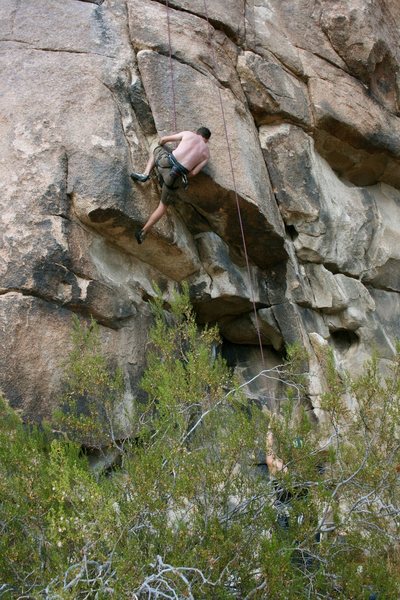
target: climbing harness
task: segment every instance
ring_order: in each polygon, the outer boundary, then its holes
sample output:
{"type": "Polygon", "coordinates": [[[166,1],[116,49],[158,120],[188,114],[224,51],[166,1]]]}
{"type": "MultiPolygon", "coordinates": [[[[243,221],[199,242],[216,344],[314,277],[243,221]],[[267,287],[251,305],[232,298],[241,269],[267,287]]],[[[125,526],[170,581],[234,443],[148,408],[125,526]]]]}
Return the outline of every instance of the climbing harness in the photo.
{"type": "Polygon", "coordinates": [[[170,190],[175,190],[179,189],[179,185],[174,185],[176,179],[180,178],[182,182],[182,187],[186,190],[188,187],[188,177],[189,171],[184,166],[179,163],[173,154],[169,150],[162,146],[159,147],[162,149],[162,156],[155,157],[155,164],[157,168],[157,176],[159,183],[162,187],[164,185],[170,190]],[[172,180],[172,185],[169,185],[165,180],[161,170],[169,167],[169,175],[172,180]],[[165,161],[163,165],[161,161],[165,161]],[[164,164],[166,160],[167,164],[164,164]]]}
{"type": "Polygon", "coordinates": [[[187,189],[188,185],[188,176],[189,172],[184,166],[180,164],[172,153],[168,154],[168,159],[172,168],[170,173],[175,177],[180,177],[182,181],[182,184],[185,190],[187,189]]]}

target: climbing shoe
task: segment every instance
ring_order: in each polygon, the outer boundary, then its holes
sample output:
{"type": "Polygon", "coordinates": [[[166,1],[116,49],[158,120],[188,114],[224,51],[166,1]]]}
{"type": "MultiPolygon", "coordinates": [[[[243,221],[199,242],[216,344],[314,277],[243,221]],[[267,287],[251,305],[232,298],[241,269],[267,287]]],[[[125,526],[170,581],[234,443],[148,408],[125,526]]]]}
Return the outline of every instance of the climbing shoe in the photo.
{"type": "Polygon", "coordinates": [[[145,234],[142,229],[140,229],[138,228],[135,232],[135,237],[136,239],[138,244],[142,244],[145,238],[145,234]]]}
{"type": "Polygon", "coordinates": [[[130,177],[135,181],[141,182],[145,182],[149,180],[149,175],[147,175],[134,172],[130,174],[130,177]]]}

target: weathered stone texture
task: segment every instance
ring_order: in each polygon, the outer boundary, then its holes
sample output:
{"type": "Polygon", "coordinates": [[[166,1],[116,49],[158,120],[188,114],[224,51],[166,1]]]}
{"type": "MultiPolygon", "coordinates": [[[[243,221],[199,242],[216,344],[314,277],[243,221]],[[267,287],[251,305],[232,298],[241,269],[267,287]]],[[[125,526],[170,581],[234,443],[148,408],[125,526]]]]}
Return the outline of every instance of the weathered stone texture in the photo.
{"type": "Polygon", "coordinates": [[[342,0],[334,0],[323,5],[321,16],[321,25],[332,45],[344,61],[351,74],[366,84],[374,97],[391,111],[399,112],[400,105],[399,70],[400,48],[398,33],[398,22],[399,12],[397,3],[385,0],[360,0],[349,3],[342,0]]]}
{"type": "MultiPolygon", "coordinates": [[[[128,405],[137,399],[151,317],[148,302],[157,283],[167,299],[176,282],[188,280],[200,324],[218,322],[228,358],[242,379],[252,379],[263,366],[272,368],[282,362],[286,343],[299,342],[308,350],[309,398],[319,419],[318,396],[325,385],[320,360],[324,346],[331,345],[339,364],[356,372],[375,347],[386,362],[393,356],[399,326],[400,258],[400,47],[399,43],[400,9],[396,0],[298,0],[233,0],[228,7],[223,0],[172,0],[168,3],[149,0],[23,0],[4,0],[0,5],[0,322],[0,388],[29,418],[47,417],[57,403],[63,360],[70,343],[71,315],[94,316],[100,323],[105,354],[125,371],[128,405]],[[128,173],[144,167],[152,141],[176,128],[180,130],[211,127],[211,161],[140,247],[132,234],[159,202],[158,183],[133,184],[128,173]],[[259,337],[263,342],[266,365],[260,364],[259,337]]],[[[257,378],[248,387],[248,395],[276,409],[284,390],[271,380],[257,378]]]]}
{"type": "Polygon", "coordinates": [[[264,52],[263,57],[246,50],[239,58],[238,69],[243,87],[251,110],[258,125],[272,121],[278,118],[298,122],[308,128],[311,124],[311,116],[308,101],[307,89],[306,84],[301,81],[284,68],[272,53],[264,52]]]}

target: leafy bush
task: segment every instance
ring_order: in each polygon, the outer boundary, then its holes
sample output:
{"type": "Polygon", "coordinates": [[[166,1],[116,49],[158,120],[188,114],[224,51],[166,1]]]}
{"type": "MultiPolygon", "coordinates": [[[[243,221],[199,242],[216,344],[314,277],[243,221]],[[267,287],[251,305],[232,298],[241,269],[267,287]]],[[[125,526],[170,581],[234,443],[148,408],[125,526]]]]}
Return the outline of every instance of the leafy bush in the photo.
{"type": "MultiPolygon", "coordinates": [[[[400,358],[396,358],[390,378],[381,379],[374,359],[366,366],[365,374],[355,382],[336,373],[331,355],[326,356],[327,391],[320,406],[326,415],[325,427],[312,426],[300,397],[291,392],[280,416],[274,416],[247,401],[216,349],[219,340],[216,329],[198,329],[186,291],[174,297],[167,314],[160,298],[154,304],[155,321],[143,387],[149,399],[136,413],[135,438],[121,443],[121,465],[110,473],[97,474],[91,470],[78,442],[63,437],[55,438],[49,429],[27,428],[3,400],[0,409],[0,598],[84,599],[123,598],[140,600],[156,598],[210,600],[240,599],[367,598],[373,593],[388,600],[399,598],[399,380],[400,358]],[[287,466],[271,478],[256,450],[264,447],[268,428],[274,438],[274,451],[287,466]],[[351,412],[342,400],[347,395],[355,399],[351,412]]],[[[95,401],[107,399],[109,415],[121,397],[121,387],[99,353],[93,329],[76,334],[79,349],[68,358],[69,398],[79,403],[79,395],[88,390],[94,404],[88,403],[85,415],[92,436],[99,431],[113,444],[114,438],[95,401]]],[[[65,421],[67,432],[81,440],[82,432],[73,420],[65,421]]],[[[302,381],[287,372],[291,390],[301,391],[302,381]]]]}
{"type": "Polygon", "coordinates": [[[60,409],[54,414],[54,423],[71,437],[89,447],[100,447],[115,442],[118,437],[118,411],[122,407],[124,387],[122,370],[118,368],[113,371],[101,351],[100,333],[98,324],[92,318],[89,324],[82,323],[75,315],[73,319],[72,340],[73,347],[65,363],[65,377],[63,383],[63,393],[60,404],[60,409]]]}

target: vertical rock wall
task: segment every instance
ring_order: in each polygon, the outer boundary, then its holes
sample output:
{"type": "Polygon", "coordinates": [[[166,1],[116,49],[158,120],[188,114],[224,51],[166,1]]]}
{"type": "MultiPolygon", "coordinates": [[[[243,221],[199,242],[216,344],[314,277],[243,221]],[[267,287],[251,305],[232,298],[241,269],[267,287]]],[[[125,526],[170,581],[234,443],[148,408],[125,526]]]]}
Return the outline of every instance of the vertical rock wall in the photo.
{"type": "MultiPolygon", "coordinates": [[[[3,0],[0,6],[0,208],[0,387],[12,403],[33,419],[48,415],[56,404],[64,357],[69,348],[72,313],[100,321],[104,352],[124,369],[128,404],[137,398],[151,316],[148,306],[155,282],[167,296],[177,282],[188,279],[200,323],[219,322],[229,362],[247,379],[261,368],[252,300],[256,303],[267,368],[280,363],[286,344],[298,341],[309,351],[310,401],[314,403],[321,388],[318,346],[330,343],[340,364],[355,372],[374,348],[389,361],[400,333],[399,317],[400,289],[400,116],[399,39],[400,13],[396,0],[231,0],[228,11],[224,0],[174,0],[168,3],[152,0],[3,0]],[[178,131],[206,125],[212,130],[210,163],[140,247],[132,234],[158,203],[159,191],[154,180],[144,185],[132,184],[128,173],[144,166],[151,141],[173,130],[175,115],[178,131]],[[236,206],[240,206],[250,267],[247,271],[236,206]]],[[[274,405],[275,387],[252,386],[248,394],[274,405]]]]}

